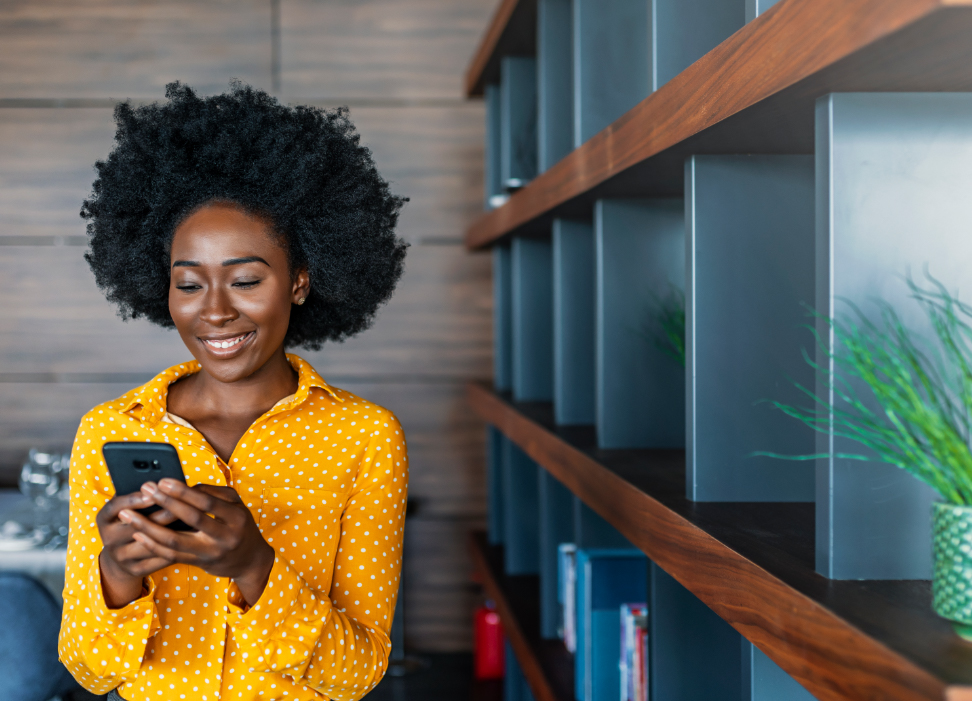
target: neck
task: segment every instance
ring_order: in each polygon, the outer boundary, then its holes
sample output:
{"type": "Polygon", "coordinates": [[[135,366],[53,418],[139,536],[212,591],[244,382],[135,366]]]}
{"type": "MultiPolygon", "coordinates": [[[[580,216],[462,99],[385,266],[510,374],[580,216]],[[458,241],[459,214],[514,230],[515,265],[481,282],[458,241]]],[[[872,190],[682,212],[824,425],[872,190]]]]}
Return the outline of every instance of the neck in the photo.
{"type": "Polygon", "coordinates": [[[202,369],[188,380],[193,380],[188,388],[192,403],[203,413],[227,416],[234,415],[259,415],[268,410],[279,401],[295,392],[298,385],[298,375],[287,359],[282,346],[265,364],[248,377],[232,382],[219,381],[202,369]]]}

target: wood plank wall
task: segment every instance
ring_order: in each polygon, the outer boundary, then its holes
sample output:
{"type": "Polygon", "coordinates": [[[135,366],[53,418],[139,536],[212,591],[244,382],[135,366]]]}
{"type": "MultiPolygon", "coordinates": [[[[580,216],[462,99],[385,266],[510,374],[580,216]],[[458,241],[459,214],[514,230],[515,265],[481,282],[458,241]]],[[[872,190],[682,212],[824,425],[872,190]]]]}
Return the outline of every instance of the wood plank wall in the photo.
{"type": "Polygon", "coordinates": [[[460,235],[482,206],[483,106],[463,101],[460,75],[495,4],[494,0],[12,0],[0,3],[0,322],[0,481],[12,483],[28,447],[68,447],[81,414],[94,404],[118,395],[188,355],[177,336],[142,322],[122,323],[97,290],[83,259],[85,229],[77,213],[93,179],[92,163],[109,151],[113,134],[111,107],[117,99],[161,99],[164,84],[178,78],[208,94],[224,90],[232,77],[277,93],[284,101],[346,106],[394,191],[413,198],[402,215],[400,233],[411,243],[405,278],[373,328],[349,342],[306,355],[328,380],[391,408],[403,421],[411,452],[411,493],[420,505],[407,530],[407,635],[415,650],[440,651],[470,649],[471,595],[464,532],[484,521],[483,426],[463,404],[462,382],[491,374],[489,257],[466,255],[460,235]]]}

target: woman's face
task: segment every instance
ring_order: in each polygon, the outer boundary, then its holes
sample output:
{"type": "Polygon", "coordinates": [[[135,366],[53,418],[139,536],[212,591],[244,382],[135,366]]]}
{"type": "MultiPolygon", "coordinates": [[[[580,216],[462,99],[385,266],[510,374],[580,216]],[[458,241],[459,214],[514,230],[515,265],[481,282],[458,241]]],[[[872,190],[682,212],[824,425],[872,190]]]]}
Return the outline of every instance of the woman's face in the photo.
{"type": "Polygon", "coordinates": [[[183,221],[176,230],[172,241],[170,263],[169,310],[181,338],[207,374],[222,382],[234,382],[248,377],[264,366],[275,353],[281,352],[290,319],[291,305],[307,295],[310,281],[305,270],[291,276],[287,253],[273,236],[266,222],[229,204],[214,203],[201,208],[183,221]]]}

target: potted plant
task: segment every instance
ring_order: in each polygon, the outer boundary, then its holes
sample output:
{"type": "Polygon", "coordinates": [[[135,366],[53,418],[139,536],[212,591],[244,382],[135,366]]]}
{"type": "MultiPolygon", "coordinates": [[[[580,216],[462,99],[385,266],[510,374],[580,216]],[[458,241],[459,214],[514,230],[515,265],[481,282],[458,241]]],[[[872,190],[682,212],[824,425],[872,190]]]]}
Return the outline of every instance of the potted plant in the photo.
{"type": "Polygon", "coordinates": [[[670,284],[668,294],[664,297],[653,295],[653,302],[649,321],[645,331],[640,334],[684,367],[685,363],[685,293],[674,284],[670,284]]]}
{"type": "MultiPolygon", "coordinates": [[[[972,439],[972,308],[951,295],[942,284],[928,275],[929,285],[924,288],[907,279],[912,299],[922,308],[934,334],[927,338],[907,328],[890,304],[880,303],[876,322],[848,302],[850,312],[842,321],[817,315],[830,330],[834,346],[828,347],[813,328],[819,346],[830,360],[826,368],[803,354],[831,390],[823,397],[810,388],[796,385],[811,401],[811,407],[798,407],[773,401],[774,406],[817,431],[851,439],[870,450],[835,457],[886,462],[905,470],[936,490],[943,499],[933,506],[933,607],[937,613],[952,622],[958,634],[972,641],[972,439]]],[[[812,459],[826,455],[786,456],[762,453],[792,459],[812,459]]]]}

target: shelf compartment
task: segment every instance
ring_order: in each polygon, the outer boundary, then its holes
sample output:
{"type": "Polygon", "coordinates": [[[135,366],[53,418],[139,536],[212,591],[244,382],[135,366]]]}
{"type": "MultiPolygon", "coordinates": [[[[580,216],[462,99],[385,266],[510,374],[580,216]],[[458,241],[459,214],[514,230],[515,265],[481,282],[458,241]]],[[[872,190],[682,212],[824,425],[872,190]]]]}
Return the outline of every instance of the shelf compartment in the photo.
{"type": "Polygon", "coordinates": [[[761,450],[786,455],[815,454],[815,434],[810,428],[771,406],[770,399],[802,407],[808,400],[794,385],[812,387],[816,377],[800,351],[814,348],[815,338],[805,327],[810,321],[806,307],[815,296],[814,161],[813,156],[693,156],[686,161],[686,281],[685,298],[687,420],[687,495],[695,501],[815,501],[814,461],[787,462],[751,454],[761,450]]]}
{"type": "Polygon", "coordinates": [[[682,199],[646,199],[642,200],[599,200],[595,209],[595,295],[596,421],[600,446],[607,448],[683,448],[685,439],[685,384],[683,368],[658,345],[657,339],[663,335],[656,318],[660,302],[685,286],[685,211],[682,199]]]}
{"type": "Polygon", "coordinates": [[[559,640],[543,640],[540,635],[540,581],[536,575],[505,575],[503,568],[504,555],[502,547],[489,545],[483,532],[472,532],[469,538],[470,553],[475,567],[481,576],[486,596],[494,601],[502,622],[507,639],[511,645],[536,701],[572,701],[574,678],[573,657],[559,640]]]}
{"type": "Polygon", "coordinates": [[[572,33],[572,0],[538,0],[537,13],[538,118],[538,171],[543,172],[560,160],[573,149],[573,78],[572,33]]]}
{"type": "Polygon", "coordinates": [[[470,97],[483,95],[487,83],[499,83],[501,57],[506,56],[534,56],[536,51],[537,0],[501,0],[469,66],[465,78],[465,93],[470,97]]]}
{"type": "Polygon", "coordinates": [[[536,60],[531,57],[505,56],[501,63],[500,104],[500,184],[503,190],[513,190],[522,187],[535,178],[537,171],[537,77],[536,60]]]}
{"type": "Polygon", "coordinates": [[[565,425],[595,423],[595,245],[593,227],[589,221],[554,220],[552,231],[553,279],[554,401],[558,424],[565,425]]]}
{"type": "Polygon", "coordinates": [[[539,486],[539,511],[540,529],[539,533],[541,605],[540,636],[545,639],[558,639],[558,628],[562,614],[562,606],[558,599],[558,546],[563,543],[573,543],[575,539],[573,518],[574,502],[574,495],[548,472],[538,468],[539,486]]]}
{"type": "Polygon", "coordinates": [[[652,92],[651,27],[651,3],[644,0],[573,0],[573,113],[573,144],[576,148],[624,114],[652,92]]]}
{"type": "Polygon", "coordinates": [[[972,645],[962,641],[931,609],[929,581],[830,581],[814,572],[814,505],[799,503],[692,503],[685,498],[684,450],[598,450],[593,427],[556,427],[550,402],[516,404],[480,382],[468,385],[468,401],[481,418],[502,432],[661,567],[819,699],[858,699],[945,700],[972,699],[972,645]]]}
{"type": "Polygon", "coordinates": [[[539,467],[521,448],[505,437],[502,442],[502,490],[504,531],[503,540],[505,558],[504,571],[511,574],[535,575],[540,573],[540,526],[537,506],[539,499],[539,467]]]}
{"type": "Polygon", "coordinates": [[[653,90],[662,86],[742,27],[746,22],[746,2],[742,0],[650,0],[651,59],[650,63],[653,90]]]}
{"type": "Polygon", "coordinates": [[[776,153],[813,154],[815,99],[830,92],[919,91],[972,91],[972,3],[935,0],[783,0],[745,26],[511,197],[506,204],[478,218],[466,232],[466,245],[471,249],[486,247],[515,231],[528,234],[548,232],[553,217],[589,217],[597,198],[681,195],[683,188],[683,161],[692,154],[776,153]]]}
{"type": "Polygon", "coordinates": [[[553,270],[552,245],[550,241],[515,237],[512,242],[511,263],[512,390],[513,395],[521,400],[552,400],[554,391],[553,350],[553,270]]]}
{"type": "MultiPolygon", "coordinates": [[[[967,302],[966,282],[972,261],[972,239],[967,235],[972,206],[967,194],[972,183],[968,167],[972,146],[972,94],[845,93],[828,95],[818,101],[816,126],[817,271],[815,310],[830,317],[854,320],[849,301],[880,326],[881,310],[873,301],[877,298],[895,307],[904,325],[936,346],[936,335],[903,279],[910,275],[921,287],[930,287],[925,271],[967,302]]],[[[835,458],[817,460],[817,571],[836,579],[927,578],[932,574],[931,507],[940,496],[930,487],[894,465],[835,458]]],[[[845,437],[818,434],[817,453],[861,453],[861,445],[845,437]]],[[[818,347],[817,362],[824,368],[832,367],[832,361],[818,347]]],[[[830,390],[818,379],[818,396],[830,390]]],[[[817,332],[830,330],[818,320],[817,332]]],[[[834,342],[826,333],[823,342],[834,342]]]]}

